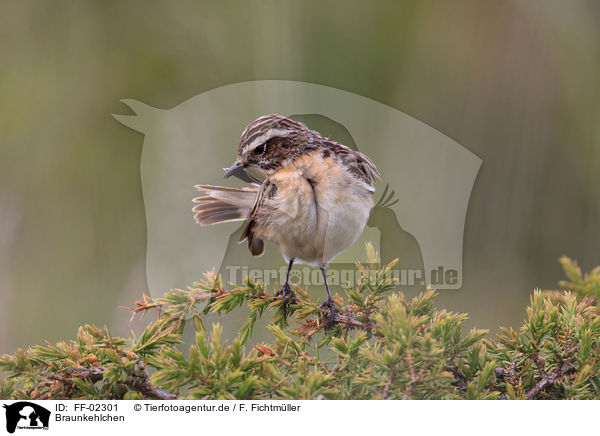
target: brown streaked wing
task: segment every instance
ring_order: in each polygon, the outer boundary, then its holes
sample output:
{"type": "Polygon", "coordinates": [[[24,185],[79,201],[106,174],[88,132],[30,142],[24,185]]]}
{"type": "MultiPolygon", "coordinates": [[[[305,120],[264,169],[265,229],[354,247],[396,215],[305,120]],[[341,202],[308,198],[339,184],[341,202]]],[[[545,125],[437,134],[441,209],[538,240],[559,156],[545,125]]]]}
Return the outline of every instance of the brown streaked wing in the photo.
{"type": "Polygon", "coordinates": [[[328,139],[325,146],[322,154],[325,159],[332,154],[338,158],[346,167],[350,173],[360,180],[361,180],[372,186],[374,186],[375,181],[381,177],[374,163],[364,154],[358,151],[344,145],[328,139]]]}
{"type": "Polygon", "coordinates": [[[248,215],[247,220],[238,242],[242,242],[247,240],[249,250],[253,256],[260,256],[264,251],[264,244],[263,240],[257,237],[254,232],[257,222],[258,215],[264,213],[265,204],[264,200],[276,191],[276,186],[267,178],[262,184],[253,207],[248,215]]]}
{"type": "Polygon", "coordinates": [[[364,154],[358,151],[353,150],[355,157],[355,163],[354,165],[360,174],[360,177],[370,185],[373,187],[377,179],[380,179],[380,174],[377,169],[374,163],[364,154]]]}

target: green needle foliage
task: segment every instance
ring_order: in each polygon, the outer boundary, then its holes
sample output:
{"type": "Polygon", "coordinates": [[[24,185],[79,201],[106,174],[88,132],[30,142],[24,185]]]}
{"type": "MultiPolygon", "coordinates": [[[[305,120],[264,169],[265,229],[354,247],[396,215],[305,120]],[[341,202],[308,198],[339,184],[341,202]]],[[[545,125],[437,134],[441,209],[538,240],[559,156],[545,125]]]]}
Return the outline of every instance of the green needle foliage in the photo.
{"type": "Polygon", "coordinates": [[[356,265],[362,273],[360,283],[334,299],[339,312],[331,323],[327,322],[328,311],[310,300],[305,290],[297,289],[298,301],[289,307],[287,320],[281,314],[281,297],[274,301],[261,284],[248,281],[242,286],[226,289],[214,272],[207,273],[204,280],[186,290],[174,289],[160,298],[145,297],[130,309],[133,315],[157,310],[157,319],[149,324],[139,337],[124,339],[111,336],[109,329],[86,325],[80,328],[75,339],[65,342],[33,347],[0,357],[0,399],[173,399],[180,398],[203,399],[577,399],[600,398],[600,319],[596,302],[600,292],[600,267],[583,276],[576,263],[566,258],[560,259],[569,280],[560,284],[569,291],[534,292],[523,325],[517,330],[506,328],[495,339],[487,338],[485,330],[464,331],[467,315],[436,309],[433,302],[436,293],[430,289],[408,302],[401,293],[389,293],[395,284],[391,273],[395,262],[382,266],[376,263],[376,252],[367,245],[369,265],[356,265]],[[241,306],[249,308],[249,317],[231,341],[224,340],[221,326],[217,323],[207,330],[202,319],[211,311],[226,314],[241,306]],[[249,344],[253,328],[258,318],[272,317],[269,327],[272,337],[270,343],[249,344]],[[186,350],[182,338],[185,329],[194,329],[195,340],[186,350]]]}

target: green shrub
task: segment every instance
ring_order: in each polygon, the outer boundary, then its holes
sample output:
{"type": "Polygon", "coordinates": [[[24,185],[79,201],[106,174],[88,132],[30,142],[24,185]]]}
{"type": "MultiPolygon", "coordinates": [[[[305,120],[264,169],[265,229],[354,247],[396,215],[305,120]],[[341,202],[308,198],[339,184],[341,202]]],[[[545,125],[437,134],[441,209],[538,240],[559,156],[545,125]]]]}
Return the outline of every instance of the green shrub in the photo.
{"type": "Polygon", "coordinates": [[[435,292],[430,289],[408,302],[401,293],[389,293],[394,286],[391,271],[395,263],[383,266],[376,265],[373,248],[368,246],[367,251],[372,267],[357,265],[363,273],[359,285],[334,298],[339,310],[332,326],[326,327],[324,309],[310,300],[305,290],[297,288],[298,300],[290,308],[287,320],[281,316],[281,297],[274,301],[261,284],[248,281],[242,286],[226,289],[214,272],[206,274],[205,280],[186,290],[174,289],[160,298],[145,297],[131,309],[134,314],[155,310],[160,314],[139,336],[126,339],[111,336],[108,329],[87,325],[80,328],[75,339],[53,345],[36,346],[0,357],[0,399],[139,399],[144,398],[261,399],[545,399],[600,398],[599,360],[600,322],[596,302],[600,294],[600,267],[584,276],[574,262],[566,258],[560,259],[570,282],[560,282],[567,292],[534,292],[524,323],[518,330],[506,328],[494,339],[487,338],[484,330],[463,331],[467,315],[436,309],[433,304],[435,292]],[[208,312],[227,313],[245,304],[249,309],[248,319],[230,343],[222,338],[222,327],[216,323],[207,332],[202,320],[208,312]],[[250,346],[249,342],[256,320],[267,315],[274,316],[269,326],[273,341],[250,346]],[[194,330],[196,341],[183,353],[182,336],[185,328],[194,330]]]}

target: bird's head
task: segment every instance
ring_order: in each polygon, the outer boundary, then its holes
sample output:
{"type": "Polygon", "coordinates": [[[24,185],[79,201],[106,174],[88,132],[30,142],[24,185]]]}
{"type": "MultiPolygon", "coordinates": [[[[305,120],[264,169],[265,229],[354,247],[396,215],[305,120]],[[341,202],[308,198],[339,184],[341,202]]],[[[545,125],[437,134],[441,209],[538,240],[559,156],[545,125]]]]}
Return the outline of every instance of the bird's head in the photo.
{"type": "Polygon", "coordinates": [[[253,169],[266,176],[272,174],[279,169],[288,165],[307,151],[317,147],[319,135],[302,123],[281,115],[273,114],[260,117],[252,122],[244,129],[239,142],[236,162],[226,171],[225,178],[245,169],[253,169]]]}

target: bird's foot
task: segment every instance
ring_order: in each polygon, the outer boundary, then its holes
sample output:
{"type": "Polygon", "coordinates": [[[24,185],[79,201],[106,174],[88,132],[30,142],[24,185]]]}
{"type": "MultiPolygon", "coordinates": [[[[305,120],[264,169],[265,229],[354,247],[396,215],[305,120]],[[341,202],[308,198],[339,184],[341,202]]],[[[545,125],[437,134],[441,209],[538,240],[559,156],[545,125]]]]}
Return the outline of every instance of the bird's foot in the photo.
{"type": "Polygon", "coordinates": [[[282,296],[282,306],[283,316],[286,317],[287,313],[287,308],[288,304],[296,303],[296,297],[289,284],[285,283],[283,287],[274,294],[273,300],[276,301],[277,297],[282,296]]]}
{"type": "Polygon", "coordinates": [[[335,321],[335,317],[337,312],[333,300],[329,298],[321,304],[321,308],[327,308],[329,312],[329,314],[326,319],[326,328],[332,327],[335,321]]]}

